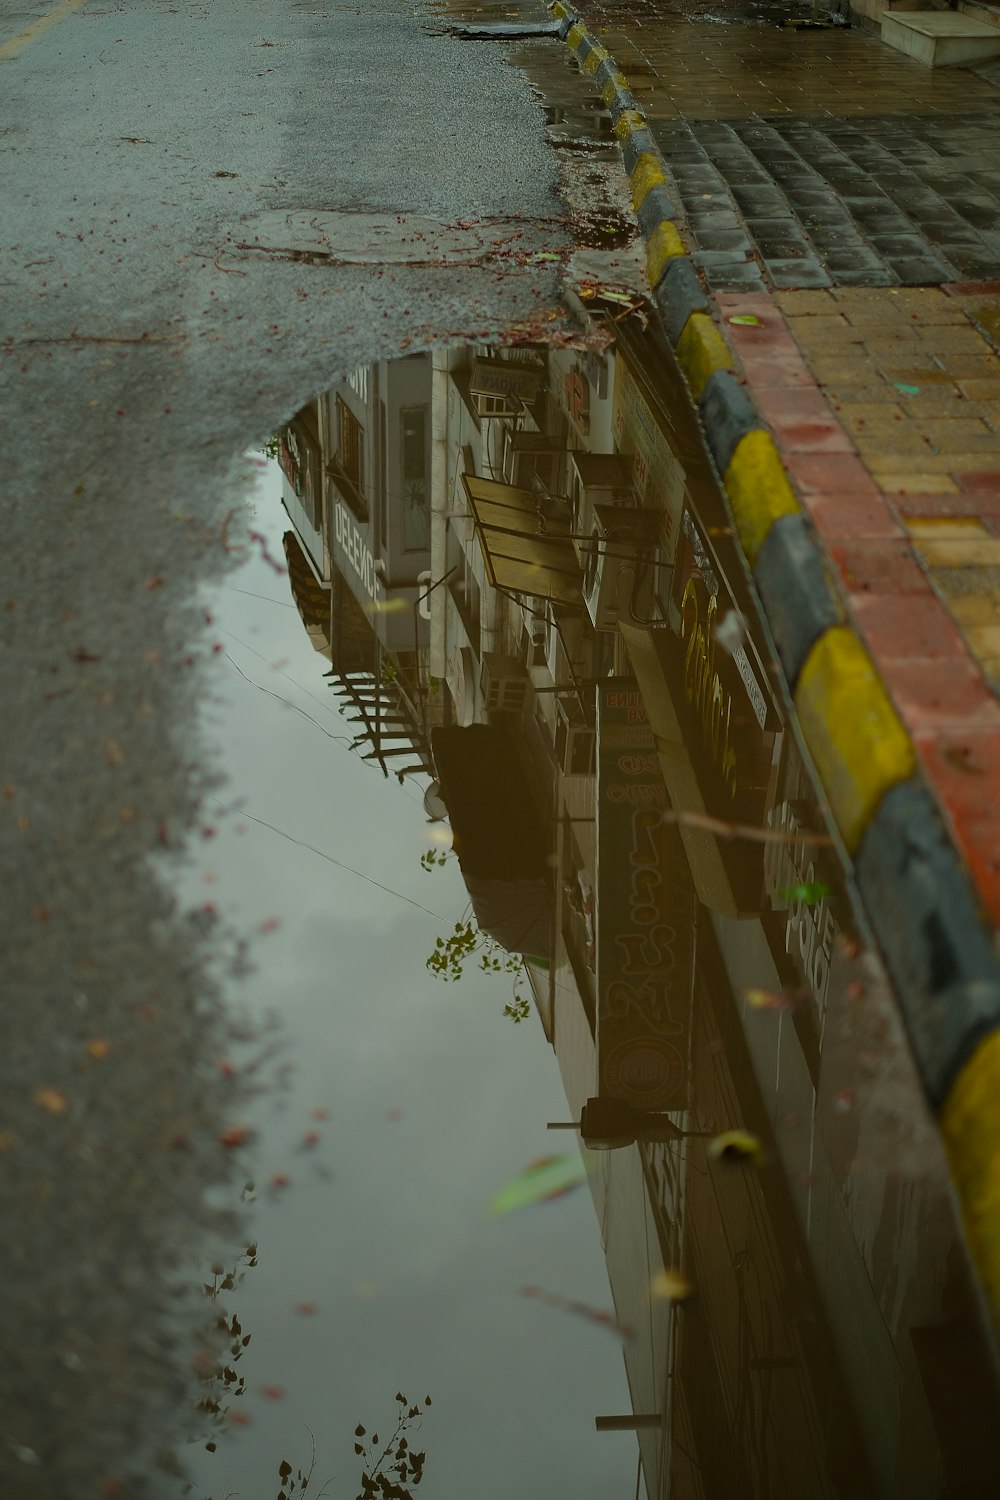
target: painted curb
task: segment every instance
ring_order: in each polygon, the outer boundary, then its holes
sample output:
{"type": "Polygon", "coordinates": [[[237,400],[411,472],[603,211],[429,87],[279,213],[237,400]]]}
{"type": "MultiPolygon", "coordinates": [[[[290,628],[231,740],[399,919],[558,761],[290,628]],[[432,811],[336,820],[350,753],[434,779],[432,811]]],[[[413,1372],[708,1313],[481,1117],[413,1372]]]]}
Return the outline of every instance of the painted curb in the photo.
{"type": "Polygon", "coordinates": [[[800,514],[800,507],[786,475],[774,440],[769,430],[758,426],[741,437],[722,476],[742,546],[753,571],[756,565],[759,553],[773,525],[783,516],[800,514]]]}
{"type": "Polygon", "coordinates": [[[780,518],[770,530],[759,551],[754,576],[788,685],[794,695],[803,667],[817,641],[834,626],[844,624],[844,615],[837,605],[827,571],[810,537],[804,516],[787,515],[780,518]]]}
{"type": "MultiPolygon", "coordinates": [[[[654,300],[671,344],[675,346],[691,314],[697,311],[709,313],[711,303],[688,257],[677,257],[669,265],[654,294],[654,300]]],[[[718,377],[712,375],[706,385],[706,395],[718,377]]]]}
{"type": "Polygon", "coordinates": [[[843,624],[829,628],[813,647],[801,669],[793,697],[801,729],[830,802],[831,809],[849,854],[855,856],[887,790],[916,774],[916,752],[867,651],[853,631],[843,624]]]}
{"type": "Polygon", "coordinates": [[[576,10],[562,0],[551,0],[548,7],[566,26],[565,41],[598,82],[624,159],[647,252],[647,276],[666,336],[688,380],[794,700],[798,718],[846,846],[855,862],[868,914],[894,983],[927,1100],[937,1114],[972,1253],[1000,1336],[1000,963],[961,858],[950,841],[932,795],[919,777],[916,752],[866,647],[849,626],[825,555],[799,505],[769,430],[731,371],[735,362],[677,228],[669,167],[659,151],[643,114],[613,58],[590,37],[576,10]]]}
{"type": "Polygon", "coordinates": [[[969,879],[948,839],[932,796],[920,783],[909,779],[888,790],[864,836],[856,860],[858,883],[877,931],[886,964],[900,996],[904,1018],[928,1099],[939,1111],[983,1038],[1000,1026],[1000,962],[979,918],[977,901],[969,879]]]}
{"type": "Polygon", "coordinates": [[[990,1307],[995,1310],[1000,1304],[1000,1032],[994,1031],[984,1038],[954,1083],[940,1115],[941,1131],[952,1176],[961,1202],[965,1227],[972,1255],[990,1307]]]}

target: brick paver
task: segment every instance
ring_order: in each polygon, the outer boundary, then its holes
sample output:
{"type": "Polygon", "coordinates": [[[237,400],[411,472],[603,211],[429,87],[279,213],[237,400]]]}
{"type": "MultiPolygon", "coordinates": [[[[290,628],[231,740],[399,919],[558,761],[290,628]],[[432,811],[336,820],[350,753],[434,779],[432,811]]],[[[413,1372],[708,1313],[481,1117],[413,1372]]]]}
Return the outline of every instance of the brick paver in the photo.
{"type": "Polygon", "coordinates": [[[829,550],[848,608],[917,747],[922,766],[994,923],[1000,923],[1000,864],[996,808],[1000,803],[1000,404],[1000,283],[992,287],[838,288],[743,296],[723,293],[717,298],[729,338],[740,355],[749,389],[776,437],[789,473],[829,550]],[[787,439],[790,415],[800,410],[825,431],[823,405],[847,446],[813,454],[787,439]],[[809,384],[781,387],[768,353],[777,347],[785,351],[785,371],[809,371],[809,384]],[[758,328],[728,322],[742,313],[758,317],[758,328]],[[971,400],[967,371],[979,371],[971,400]]]}
{"type": "Polygon", "coordinates": [[[898,116],[847,119],[759,118],[725,123],[678,120],[653,124],[653,136],[670,165],[677,205],[683,213],[695,260],[715,289],[733,289],[766,281],[777,287],[941,283],[993,273],[1000,253],[1000,173],[993,164],[1000,159],[1000,96],[993,92],[977,114],[900,120],[898,116]]]}
{"type": "MultiPolygon", "coordinates": [[[[582,8],[593,33],[615,57],[649,119],[721,120],[780,115],[849,117],[859,114],[913,115],[963,111],[997,97],[988,83],[970,74],[928,69],[856,31],[795,32],[750,23],[736,11],[729,26],[689,19],[687,6],[662,2],[637,5],[631,0],[599,0],[582,8]]],[[[724,5],[716,14],[735,9],[724,5]]]]}

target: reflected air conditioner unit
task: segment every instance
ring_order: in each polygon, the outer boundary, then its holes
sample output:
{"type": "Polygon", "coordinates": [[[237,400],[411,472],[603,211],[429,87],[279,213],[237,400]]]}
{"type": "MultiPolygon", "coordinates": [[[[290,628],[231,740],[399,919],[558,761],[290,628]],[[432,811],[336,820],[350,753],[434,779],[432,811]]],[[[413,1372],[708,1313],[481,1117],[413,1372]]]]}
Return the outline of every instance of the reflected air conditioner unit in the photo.
{"type": "Polygon", "coordinates": [[[630,457],[618,454],[600,454],[573,451],[568,454],[574,543],[579,560],[583,563],[593,525],[596,506],[634,506],[633,479],[633,462],[630,457]]]}
{"type": "Polygon", "coordinates": [[[549,671],[554,681],[559,681],[565,672],[581,662],[583,655],[583,646],[582,642],[584,617],[579,610],[566,608],[556,605],[553,609],[553,619],[548,631],[546,660],[549,671]]]}
{"type": "Polygon", "coordinates": [[[652,606],[655,550],[654,518],[648,511],[628,508],[597,506],[584,560],[584,594],[587,609],[595,629],[601,631],[615,631],[621,620],[629,621],[631,617],[648,618],[652,606]]]}
{"type": "Polygon", "coordinates": [[[556,706],[556,721],[554,743],[556,757],[564,777],[590,776],[596,773],[596,736],[594,728],[571,716],[563,702],[559,701],[556,706]]]}
{"type": "Polygon", "coordinates": [[[547,616],[543,614],[537,614],[530,617],[528,628],[529,642],[527,661],[529,667],[538,667],[545,664],[551,628],[547,616]]]}
{"type": "Polygon", "coordinates": [[[520,415],[522,408],[521,404],[516,398],[479,392],[472,392],[471,397],[475,413],[481,421],[507,419],[513,419],[520,415]]]}
{"type": "Polygon", "coordinates": [[[470,397],[476,414],[482,419],[510,418],[519,415],[525,404],[529,404],[536,398],[542,377],[539,367],[493,358],[478,358],[473,361],[469,384],[470,397]]]}
{"type": "Polygon", "coordinates": [[[540,484],[543,493],[548,494],[552,485],[556,458],[562,447],[556,447],[553,439],[543,433],[517,431],[506,428],[503,433],[503,445],[502,468],[504,481],[518,488],[532,489],[540,484]]]}
{"type": "Polygon", "coordinates": [[[485,653],[483,657],[480,685],[485,709],[491,712],[504,711],[523,713],[528,711],[532,694],[532,683],[526,668],[517,658],[496,653],[485,653]]]}

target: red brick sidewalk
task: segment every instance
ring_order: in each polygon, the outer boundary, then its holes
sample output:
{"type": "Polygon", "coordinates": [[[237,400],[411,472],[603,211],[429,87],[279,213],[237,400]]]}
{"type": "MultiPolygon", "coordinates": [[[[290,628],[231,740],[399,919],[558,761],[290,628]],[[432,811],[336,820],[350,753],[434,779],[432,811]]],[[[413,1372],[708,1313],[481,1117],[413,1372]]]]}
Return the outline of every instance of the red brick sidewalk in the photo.
{"type": "Polygon", "coordinates": [[[1000,924],[1000,556],[1000,360],[986,336],[1000,324],[1000,281],[992,286],[935,288],[858,288],[764,294],[719,294],[716,299],[750,394],[775,436],[784,465],[828,550],[853,624],[868,648],[899,713],[993,925],[1000,924]],[[730,321],[747,314],[759,320],[756,326],[730,321]]]}

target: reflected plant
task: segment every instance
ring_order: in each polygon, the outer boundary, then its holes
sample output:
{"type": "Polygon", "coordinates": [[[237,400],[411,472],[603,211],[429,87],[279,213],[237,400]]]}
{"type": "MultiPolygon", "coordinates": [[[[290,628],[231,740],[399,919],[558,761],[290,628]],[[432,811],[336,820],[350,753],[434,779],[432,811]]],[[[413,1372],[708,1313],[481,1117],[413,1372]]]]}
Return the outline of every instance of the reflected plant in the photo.
{"type": "MultiPolygon", "coordinates": [[[[432,1404],[430,1395],[425,1397],[423,1403],[411,1404],[402,1392],[395,1395],[399,1407],[395,1430],[379,1451],[379,1436],[375,1432],[369,1442],[362,1441],[367,1437],[367,1429],[360,1422],[354,1430],[354,1453],[363,1458],[364,1465],[357,1500],[413,1500],[413,1491],[422,1481],[426,1452],[410,1450],[408,1434],[417,1426],[422,1415],[421,1405],[425,1408],[432,1404]]],[[[309,1469],[296,1468],[284,1457],[278,1468],[278,1488],[275,1500],[293,1500],[307,1491],[316,1466],[315,1435],[308,1429],[312,1445],[309,1469]]],[[[316,1500],[325,1493],[333,1481],[330,1477],[316,1493],[316,1500]]]]}
{"type": "Polygon", "coordinates": [[[515,986],[513,1001],[504,1006],[503,1014],[513,1020],[516,1025],[530,1016],[530,1002],[526,997],[518,993],[515,986]]]}
{"type": "Polygon", "coordinates": [[[424,962],[428,970],[447,983],[463,977],[466,963],[478,954],[479,960],[478,967],[485,972],[519,975],[523,968],[523,960],[520,955],[509,954],[499,943],[468,920],[457,922],[452,933],[446,938],[438,937],[435,941],[435,949],[424,962]]]}
{"type": "Polygon", "coordinates": [[[260,451],[269,459],[278,459],[280,451],[280,436],[276,434],[270,437],[262,447],[260,451]]]}
{"type": "MultiPolygon", "coordinates": [[[[421,1404],[410,1404],[403,1393],[397,1391],[396,1400],[399,1408],[395,1430],[376,1458],[379,1442],[379,1434],[373,1433],[370,1442],[358,1441],[367,1438],[366,1428],[359,1423],[355,1430],[354,1453],[363,1457],[364,1467],[356,1500],[371,1500],[380,1495],[387,1500],[412,1500],[411,1484],[414,1489],[422,1481],[426,1452],[411,1450],[407,1435],[422,1415],[421,1404]]],[[[425,1408],[432,1404],[429,1394],[422,1403],[425,1408]]]]}
{"type": "MultiPolygon", "coordinates": [[[[519,1023],[530,1016],[530,1001],[518,992],[517,984],[524,972],[524,961],[522,955],[509,953],[502,945],[465,918],[457,923],[448,938],[437,937],[434,950],[425,961],[426,968],[445,983],[462,979],[467,962],[478,955],[478,966],[483,972],[510,975],[514,980],[513,999],[503,1008],[503,1015],[519,1023]]],[[[446,864],[454,851],[431,848],[423,853],[420,859],[421,869],[429,872],[446,864]]]]}
{"type": "MultiPolygon", "coordinates": [[[[199,1377],[209,1389],[197,1405],[196,1409],[209,1415],[216,1426],[221,1425],[227,1415],[229,1399],[245,1394],[245,1381],[236,1371],[235,1366],[251,1341],[251,1334],[245,1334],[236,1315],[229,1316],[221,1308],[211,1327],[221,1335],[223,1344],[228,1346],[228,1361],[225,1354],[216,1355],[206,1350],[199,1354],[196,1364],[199,1377]]],[[[257,1266],[257,1245],[249,1244],[231,1269],[218,1262],[211,1267],[213,1281],[202,1284],[203,1295],[217,1302],[221,1293],[233,1290],[243,1278],[244,1268],[257,1266]]],[[[215,1452],[217,1444],[210,1439],[205,1446],[208,1451],[215,1452]]]]}
{"type": "MultiPolygon", "coordinates": [[[[316,1449],[314,1433],[308,1427],[312,1448],[309,1468],[304,1472],[301,1467],[294,1470],[292,1464],[286,1459],[282,1459],[278,1469],[279,1488],[275,1500],[291,1500],[297,1491],[300,1497],[307,1489],[314,1473],[316,1461],[316,1449]]],[[[334,1480],[331,1476],[316,1493],[316,1500],[323,1495],[334,1480]]]]}

